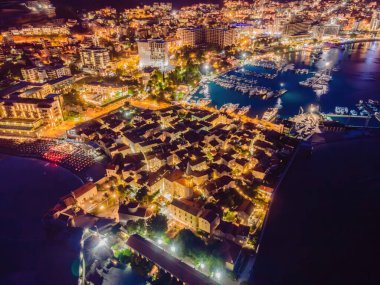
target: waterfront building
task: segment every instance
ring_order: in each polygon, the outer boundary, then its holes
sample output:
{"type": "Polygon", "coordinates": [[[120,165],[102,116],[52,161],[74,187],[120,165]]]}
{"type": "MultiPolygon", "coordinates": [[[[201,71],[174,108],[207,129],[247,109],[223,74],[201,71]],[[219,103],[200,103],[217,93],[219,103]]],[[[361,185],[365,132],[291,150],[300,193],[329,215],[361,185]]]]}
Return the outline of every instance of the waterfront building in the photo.
{"type": "Polygon", "coordinates": [[[92,198],[96,196],[97,192],[97,185],[91,182],[89,182],[85,184],[74,190],[71,194],[71,195],[75,200],[78,206],[82,206],[85,202],[92,198]]]}
{"type": "Polygon", "coordinates": [[[106,48],[96,47],[88,47],[90,48],[85,48],[80,50],[80,57],[82,65],[83,65],[84,71],[100,71],[106,69],[109,64],[110,60],[110,57],[109,52],[106,48]]]}
{"type": "Polygon", "coordinates": [[[338,36],[341,28],[340,25],[331,23],[331,24],[322,25],[318,25],[313,27],[313,34],[315,38],[321,39],[325,37],[331,37],[338,36]]]}
{"type": "Polygon", "coordinates": [[[0,95],[0,135],[25,136],[38,136],[43,128],[47,126],[57,126],[63,119],[60,95],[51,93],[53,90],[51,84],[34,85],[24,82],[2,91],[0,95]]]}
{"type": "Polygon", "coordinates": [[[276,16],[274,19],[273,26],[273,30],[272,28],[273,33],[279,33],[283,32],[284,28],[284,27],[287,23],[289,18],[285,17],[276,16]]]}
{"type": "Polygon", "coordinates": [[[370,24],[370,30],[373,31],[378,31],[380,28],[380,9],[378,9],[374,11],[372,17],[370,24]]]}
{"type": "Polygon", "coordinates": [[[169,47],[168,42],[161,39],[150,39],[146,40],[138,40],[138,53],[140,58],[139,65],[140,68],[150,67],[154,67],[159,68],[163,70],[168,67],[169,63],[169,47]]]}
{"type": "Polygon", "coordinates": [[[290,22],[285,24],[283,30],[283,35],[288,36],[295,36],[300,35],[307,34],[311,26],[311,22],[307,21],[299,21],[291,22],[293,21],[290,22]]]}

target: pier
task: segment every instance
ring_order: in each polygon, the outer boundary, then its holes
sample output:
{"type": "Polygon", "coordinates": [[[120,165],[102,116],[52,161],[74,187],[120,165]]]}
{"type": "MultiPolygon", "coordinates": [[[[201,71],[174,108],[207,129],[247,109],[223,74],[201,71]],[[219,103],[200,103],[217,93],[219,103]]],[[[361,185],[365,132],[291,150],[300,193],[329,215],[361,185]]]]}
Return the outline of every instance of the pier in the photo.
{"type": "Polygon", "coordinates": [[[345,115],[339,114],[329,113],[327,114],[323,114],[323,115],[333,118],[333,117],[342,118],[350,118],[367,119],[371,119],[371,116],[352,115],[345,115]]]}
{"type": "Polygon", "coordinates": [[[348,120],[347,124],[350,120],[351,119],[364,119],[365,121],[365,127],[368,127],[369,122],[372,117],[373,116],[369,116],[353,115],[348,115],[339,114],[330,113],[326,114],[323,114],[323,116],[332,118],[347,118],[348,120]]]}

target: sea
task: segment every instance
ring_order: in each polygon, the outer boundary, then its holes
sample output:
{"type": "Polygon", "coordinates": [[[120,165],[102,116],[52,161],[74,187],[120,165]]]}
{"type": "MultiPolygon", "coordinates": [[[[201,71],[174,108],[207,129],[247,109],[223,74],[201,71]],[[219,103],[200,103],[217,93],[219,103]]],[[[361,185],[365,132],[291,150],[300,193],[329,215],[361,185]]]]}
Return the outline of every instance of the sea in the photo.
{"type": "MultiPolygon", "coordinates": [[[[80,241],[82,234],[82,229],[71,229],[56,231],[47,230],[42,223],[42,218],[58,201],[60,197],[81,186],[84,182],[80,177],[64,168],[43,160],[0,154],[0,222],[1,226],[0,235],[1,251],[0,284],[15,285],[70,285],[78,284],[80,241]]],[[[114,269],[109,275],[103,284],[115,284],[116,280],[122,284],[145,284],[144,279],[129,269],[124,270],[114,269]]],[[[97,165],[88,170],[88,174],[95,179],[104,174],[104,168],[97,165]]]]}
{"type": "MultiPolygon", "coordinates": [[[[251,106],[248,116],[261,117],[265,111],[272,107],[280,107],[278,114],[281,118],[288,118],[298,114],[302,110],[307,111],[311,105],[317,106],[322,113],[335,113],[335,106],[342,107],[359,112],[356,105],[361,100],[366,101],[370,99],[380,101],[380,42],[372,42],[358,43],[345,45],[344,49],[334,48],[324,51],[318,60],[312,60],[309,52],[305,51],[293,52],[281,55],[287,62],[294,64],[296,69],[308,69],[310,73],[300,75],[293,71],[279,72],[278,76],[274,79],[257,78],[250,75],[243,75],[237,71],[243,67],[246,70],[258,73],[275,73],[277,71],[247,64],[227,73],[227,75],[236,75],[250,80],[254,79],[258,81],[257,85],[268,87],[275,91],[284,88],[288,90],[285,94],[277,98],[273,97],[265,100],[257,96],[249,96],[233,89],[226,89],[213,82],[208,83],[210,93],[211,105],[218,108],[227,103],[239,104],[241,106],[251,106]],[[318,96],[311,88],[301,86],[299,82],[313,76],[315,72],[326,70],[326,62],[330,68],[332,79],[329,83],[329,90],[327,94],[318,96]]],[[[359,126],[365,123],[365,119],[349,119],[337,119],[346,124],[359,126]]],[[[374,117],[369,121],[369,126],[380,127],[380,123],[374,117]]],[[[204,97],[199,91],[191,99],[196,100],[204,97]]]]}

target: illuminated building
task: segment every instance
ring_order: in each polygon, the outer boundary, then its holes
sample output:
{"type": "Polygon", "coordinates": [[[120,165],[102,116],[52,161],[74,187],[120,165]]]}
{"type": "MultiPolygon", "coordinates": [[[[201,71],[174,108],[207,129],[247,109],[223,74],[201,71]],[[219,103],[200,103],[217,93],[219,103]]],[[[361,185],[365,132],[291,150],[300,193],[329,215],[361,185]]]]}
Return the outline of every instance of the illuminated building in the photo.
{"type": "Polygon", "coordinates": [[[182,46],[186,46],[195,47],[203,43],[204,41],[204,32],[202,28],[181,28],[177,30],[177,35],[179,39],[181,47],[182,46]]]}
{"type": "Polygon", "coordinates": [[[22,68],[21,71],[22,76],[24,80],[33,83],[42,83],[47,81],[48,80],[52,80],[60,78],[66,76],[71,76],[71,72],[69,67],[59,65],[57,66],[46,66],[40,67],[22,68]]]}
{"type": "Polygon", "coordinates": [[[63,119],[62,109],[59,95],[50,93],[52,90],[52,86],[48,84],[40,85],[33,85],[25,83],[21,83],[17,86],[14,86],[3,91],[0,95],[0,134],[3,135],[30,136],[37,136],[43,127],[48,126],[57,126],[63,119]]]}
{"type": "Polygon", "coordinates": [[[305,34],[309,31],[311,24],[311,22],[307,21],[298,21],[296,22],[290,22],[285,24],[283,30],[283,35],[288,36],[294,36],[298,35],[305,34]]]}
{"type": "Polygon", "coordinates": [[[209,44],[216,45],[223,48],[234,44],[235,36],[235,29],[221,28],[212,28],[210,29],[206,29],[206,35],[205,40],[206,38],[206,43],[209,44]]]}
{"type": "Polygon", "coordinates": [[[169,210],[173,218],[174,218],[190,228],[197,230],[201,230],[207,233],[213,233],[215,229],[220,223],[220,219],[218,215],[214,211],[206,209],[201,209],[198,204],[190,200],[184,199],[173,199],[172,203],[169,206],[169,210]]]}
{"type": "Polygon", "coordinates": [[[178,30],[177,35],[181,46],[188,46],[195,47],[203,44],[216,45],[223,48],[229,46],[233,45],[235,42],[237,30],[236,28],[207,28],[200,27],[196,28],[182,28],[178,30]]]}
{"type": "Polygon", "coordinates": [[[328,24],[326,25],[320,25],[313,27],[313,33],[316,38],[320,38],[339,35],[340,29],[341,29],[340,25],[334,24],[328,24]]]}
{"type": "Polygon", "coordinates": [[[90,70],[97,71],[105,69],[108,65],[110,61],[109,51],[107,49],[98,47],[91,47],[89,48],[85,48],[80,51],[80,58],[84,68],[90,70]]]}
{"type": "Polygon", "coordinates": [[[138,51],[140,59],[139,64],[140,68],[151,67],[155,67],[163,69],[167,67],[169,63],[169,51],[168,42],[161,39],[149,39],[147,40],[142,40],[138,41],[138,51]]]}
{"type": "Polygon", "coordinates": [[[374,10],[373,14],[370,24],[370,29],[371,31],[375,31],[379,30],[380,26],[380,9],[379,9],[375,11],[374,10]]]}

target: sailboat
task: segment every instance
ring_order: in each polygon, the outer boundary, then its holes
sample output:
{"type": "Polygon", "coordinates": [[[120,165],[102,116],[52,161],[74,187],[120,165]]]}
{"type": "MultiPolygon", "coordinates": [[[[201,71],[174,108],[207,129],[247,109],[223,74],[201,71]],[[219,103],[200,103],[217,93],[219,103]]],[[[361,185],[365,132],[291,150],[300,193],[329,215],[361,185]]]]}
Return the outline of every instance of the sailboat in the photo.
{"type": "Polygon", "coordinates": [[[278,98],[275,106],[276,108],[280,109],[284,106],[282,106],[282,102],[281,98],[278,98]]]}

